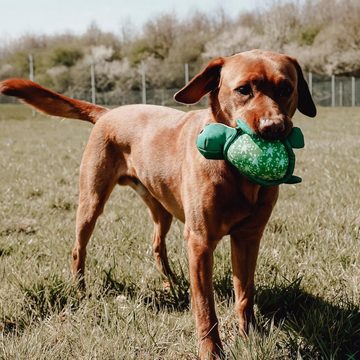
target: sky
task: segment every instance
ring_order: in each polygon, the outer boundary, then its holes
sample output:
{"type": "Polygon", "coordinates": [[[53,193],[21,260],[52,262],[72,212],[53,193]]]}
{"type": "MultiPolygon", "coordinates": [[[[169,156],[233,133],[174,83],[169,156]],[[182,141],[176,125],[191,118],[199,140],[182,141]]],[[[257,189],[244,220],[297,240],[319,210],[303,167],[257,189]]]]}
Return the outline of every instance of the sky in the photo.
{"type": "Polygon", "coordinates": [[[141,25],[158,14],[171,12],[178,14],[180,18],[184,18],[196,9],[210,13],[215,13],[220,6],[231,16],[235,16],[241,11],[252,10],[258,5],[260,1],[250,0],[153,0],[148,1],[144,0],[0,0],[0,41],[11,40],[28,33],[35,34],[54,34],[69,31],[76,34],[83,33],[88,27],[91,22],[95,22],[102,30],[120,33],[122,25],[130,22],[137,28],[141,28],[141,25]]]}

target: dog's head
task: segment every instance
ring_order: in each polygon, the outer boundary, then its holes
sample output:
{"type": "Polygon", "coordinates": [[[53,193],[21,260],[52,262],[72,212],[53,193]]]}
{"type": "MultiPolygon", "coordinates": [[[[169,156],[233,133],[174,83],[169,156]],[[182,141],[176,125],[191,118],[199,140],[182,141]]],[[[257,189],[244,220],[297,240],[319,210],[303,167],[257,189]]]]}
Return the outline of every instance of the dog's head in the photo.
{"type": "Polygon", "coordinates": [[[210,93],[210,103],[212,111],[213,120],[232,126],[236,126],[236,120],[241,118],[259,135],[266,139],[278,139],[285,138],[289,133],[292,127],[292,117],[297,109],[304,114],[311,117],[316,116],[316,109],[301,69],[297,61],[286,55],[260,50],[254,50],[234,55],[230,57],[220,58],[211,61],[205,69],[194,77],[183,89],[176,93],[174,97],[176,101],[187,104],[193,104],[199,101],[205,94],[210,93]]]}

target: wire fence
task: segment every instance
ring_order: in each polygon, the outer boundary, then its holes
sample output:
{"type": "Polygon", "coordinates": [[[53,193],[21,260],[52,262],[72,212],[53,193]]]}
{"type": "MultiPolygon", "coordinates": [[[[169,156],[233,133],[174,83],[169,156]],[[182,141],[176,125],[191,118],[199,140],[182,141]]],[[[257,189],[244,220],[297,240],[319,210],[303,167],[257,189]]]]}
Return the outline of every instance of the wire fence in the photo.
{"type": "Polygon", "coordinates": [[[317,75],[309,73],[309,87],[316,104],[320,106],[360,106],[360,79],[355,77],[333,76],[327,76],[317,75]]]}
{"type": "MultiPolygon", "coordinates": [[[[335,106],[343,107],[344,106],[360,106],[360,78],[339,76],[327,76],[308,73],[308,84],[315,103],[316,105],[328,107],[335,106]]],[[[144,90],[122,91],[114,91],[111,93],[96,93],[96,99],[99,104],[108,105],[119,105],[137,103],[143,103],[170,106],[178,104],[173,99],[173,95],[180,89],[159,89],[145,88],[146,95],[144,100],[144,90]]],[[[92,96],[90,89],[85,99],[91,101],[92,96]]],[[[206,105],[206,98],[201,102],[206,105]]]]}
{"type": "MultiPolygon", "coordinates": [[[[141,88],[138,90],[131,90],[115,89],[110,92],[102,92],[96,91],[96,85],[97,81],[95,64],[91,63],[89,70],[90,85],[88,89],[82,88],[81,90],[75,91],[68,89],[67,94],[72,97],[103,105],[112,106],[141,103],[169,106],[173,106],[178,105],[172,97],[179,89],[158,88],[156,89],[147,86],[146,68],[143,63],[139,67],[141,79],[141,88]]],[[[314,74],[310,72],[307,75],[308,84],[315,103],[317,106],[360,106],[360,78],[339,76],[329,76],[314,74]]],[[[34,64],[32,55],[30,53],[28,57],[29,63],[29,79],[34,80],[34,64]]],[[[0,103],[12,103],[17,101],[13,98],[2,96],[0,94],[0,103]]],[[[184,64],[184,79],[185,83],[189,81],[189,64],[184,64]]],[[[206,104],[206,98],[201,102],[202,106],[206,104]]]]}

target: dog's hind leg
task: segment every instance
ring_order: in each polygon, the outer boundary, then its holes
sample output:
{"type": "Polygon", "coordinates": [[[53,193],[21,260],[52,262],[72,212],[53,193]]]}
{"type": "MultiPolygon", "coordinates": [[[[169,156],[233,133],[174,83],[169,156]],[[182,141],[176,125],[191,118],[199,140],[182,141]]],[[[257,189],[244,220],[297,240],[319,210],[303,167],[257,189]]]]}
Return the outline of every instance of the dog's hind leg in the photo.
{"type": "Polygon", "coordinates": [[[101,151],[93,151],[93,146],[88,146],[85,150],[80,170],[79,203],[76,218],[76,239],[72,254],[72,269],[75,279],[79,281],[78,286],[83,289],[85,287],[84,273],[85,267],[86,247],[93,231],[98,217],[103,211],[105,204],[108,199],[110,194],[117,182],[116,164],[111,156],[109,147],[105,145],[104,147],[96,147],[101,151]]]}
{"type": "Polygon", "coordinates": [[[159,202],[152,198],[151,200],[147,199],[146,202],[149,208],[150,213],[154,222],[153,242],[152,243],[154,256],[155,258],[156,264],[161,273],[175,281],[175,277],[170,267],[168,260],[165,238],[170,228],[172,220],[172,215],[164,209],[164,208],[159,202]]]}
{"type": "Polygon", "coordinates": [[[148,207],[149,211],[154,223],[153,240],[152,244],[153,246],[153,252],[157,268],[163,275],[175,281],[175,277],[170,267],[168,260],[165,238],[170,228],[173,216],[162,206],[160,202],[155,199],[141,182],[137,179],[132,179],[131,181],[127,182],[140,196],[148,207]]]}

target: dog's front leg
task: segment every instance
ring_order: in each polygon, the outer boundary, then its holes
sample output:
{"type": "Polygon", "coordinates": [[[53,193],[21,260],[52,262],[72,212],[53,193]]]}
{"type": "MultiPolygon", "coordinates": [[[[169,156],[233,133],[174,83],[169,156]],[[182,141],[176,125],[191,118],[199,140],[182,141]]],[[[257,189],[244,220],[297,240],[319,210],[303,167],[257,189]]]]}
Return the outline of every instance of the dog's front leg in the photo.
{"type": "Polygon", "coordinates": [[[222,347],[218,330],[218,322],[215,310],[213,292],[212,276],[213,262],[213,252],[217,243],[211,243],[207,237],[193,231],[189,230],[185,232],[185,237],[187,241],[190,275],[192,308],[195,316],[197,333],[199,338],[200,346],[200,359],[211,359],[218,358],[222,352],[222,347]]]}
{"type": "Polygon", "coordinates": [[[254,275],[261,236],[244,236],[244,233],[237,232],[231,236],[231,254],[233,273],[233,279],[235,294],[235,310],[239,318],[239,331],[242,336],[246,336],[249,330],[249,326],[253,319],[253,303],[254,281],[254,275]]]}
{"type": "Polygon", "coordinates": [[[272,187],[270,188],[262,188],[259,194],[259,201],[256,209],[251,216],[246,219],[241,223],[236,231],[231,234],[231,256],[233,272],[233,279],[235,294],[235,310],[239,318],[239,331],[242,336],[246,336],[249,330],[249,326],[253,319],[253,305],[254,283],[254,277],[260,241],[265,228],[277,199],[278,195],[278,187],[272,187]]]}

